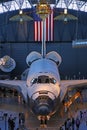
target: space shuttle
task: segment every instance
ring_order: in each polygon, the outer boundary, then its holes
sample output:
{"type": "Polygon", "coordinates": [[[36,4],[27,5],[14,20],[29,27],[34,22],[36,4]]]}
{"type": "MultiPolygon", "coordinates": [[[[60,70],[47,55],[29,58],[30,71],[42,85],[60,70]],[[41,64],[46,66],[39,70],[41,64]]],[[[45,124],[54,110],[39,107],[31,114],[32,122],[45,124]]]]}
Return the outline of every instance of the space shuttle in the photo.
{"type": "Polygon", "coordinates": [[[58,103],[60,99],[59,97],[60,93],[60,78],[58,70],[58,67],[61,62],[61,57],[57,53],[53,51],[54,52],[50,52],[43,58],[39,53],[35,52],[31,52],[27,57],[27,63],[32,65],[30,65],[27,81],[28,94],[30,101],[29,99],[30,105],[30,106],[33,112],[37,115],[39,119],[45,116],[49,117],[56,111],[58,104],[58,103]],[[34,56],[34,60],[33,58],[34,56]]]}

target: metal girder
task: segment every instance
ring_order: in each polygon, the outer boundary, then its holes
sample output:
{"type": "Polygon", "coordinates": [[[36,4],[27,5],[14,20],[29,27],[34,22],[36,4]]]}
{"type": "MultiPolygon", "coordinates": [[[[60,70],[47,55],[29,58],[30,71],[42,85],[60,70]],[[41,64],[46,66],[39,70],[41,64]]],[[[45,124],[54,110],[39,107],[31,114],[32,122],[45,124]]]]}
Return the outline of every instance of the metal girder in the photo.
{"type": "MultiPolygon", "coordinates": [[[[27,0],[30,2],[28,3],[36,4],[41,0],[27,0]]],[[[60,0],[49,0],[48,0],[46,1],[50,4],[54,4],[57,3],[55,2],[60,0]]]]}
{"type": "Polygon", "coordinates": [[[73,0],[64,0],[64,1],[66,5],[67,8],[70,4],[71,4],[73,0]]]}
{"type": "Polygon", "coordinates": [[[11,2],[6,2],[8,3],[4,2],[1,4],[9,11],[11,7],[11,2]]]}
{"type": "Polygon", "coordinates": [[[0,0],[0,3],[11,1],[13,0],[0,0]]]}
{"type": "Polygon", "coordinates": [[[86,2],[84,1],[76,0],[76,3],[79,10],[86,2]]]}

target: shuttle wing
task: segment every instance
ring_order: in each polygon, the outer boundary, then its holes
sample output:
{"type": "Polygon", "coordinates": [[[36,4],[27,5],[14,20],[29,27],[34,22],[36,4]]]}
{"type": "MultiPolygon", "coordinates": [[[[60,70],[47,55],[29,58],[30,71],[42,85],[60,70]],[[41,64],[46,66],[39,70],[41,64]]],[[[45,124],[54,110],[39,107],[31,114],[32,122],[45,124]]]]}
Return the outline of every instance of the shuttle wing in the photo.
{"type": "Polygon", "coordinates": [[[23,97],[27,103],[27,90],[26,81],[18,80],[0,80],[0,87],[4,87],[13,88],[15,89],[23,95],[23,97]]]}
{"type": "Polygon", "coordinates": [[[80,92],[84,91],[84,89],[87,89],[87,80],[83,79],[85,80],[65,80],[61,81],[61,91],[60,96],[61,102],[62,102],[65,96],[68,92],[71,92],[71,98],[73,94],[73,91],[80,92]]]}
{"type": "MultiPolygon", "coordinates": [[[[81,91],[80,92],[84,90],[85,89],[87,89],[87,80],[83,79],[85,80],[62,80],[60,81],[61,91],[60,96],[61,102],[62,102],[64,98],[67,93],[67,92],[75,90],[77,91],[81,91]]],[[[27,102],[27,90],[26,81],[18,80],[0,80],[0,86],[4,87],[13,88],[15,89],[22,94],[26,102],[27,102]]]]}

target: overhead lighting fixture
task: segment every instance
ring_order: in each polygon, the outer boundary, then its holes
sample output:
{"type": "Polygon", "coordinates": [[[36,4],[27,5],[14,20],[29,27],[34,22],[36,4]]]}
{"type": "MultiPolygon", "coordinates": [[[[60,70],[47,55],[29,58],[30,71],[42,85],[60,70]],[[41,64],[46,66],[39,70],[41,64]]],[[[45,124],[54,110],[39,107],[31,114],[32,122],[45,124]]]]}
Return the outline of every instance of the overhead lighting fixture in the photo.
{"type": "Polygon", "coordinates": [[[64,10],[64,14],[66,15],[68,13],[66,7],[64,10]]]}
{"type": "Polygon", "coordinates": [[[20,16],[21,15],[23,14],[23,10],[20,9],[19,12],[20,16]]]}

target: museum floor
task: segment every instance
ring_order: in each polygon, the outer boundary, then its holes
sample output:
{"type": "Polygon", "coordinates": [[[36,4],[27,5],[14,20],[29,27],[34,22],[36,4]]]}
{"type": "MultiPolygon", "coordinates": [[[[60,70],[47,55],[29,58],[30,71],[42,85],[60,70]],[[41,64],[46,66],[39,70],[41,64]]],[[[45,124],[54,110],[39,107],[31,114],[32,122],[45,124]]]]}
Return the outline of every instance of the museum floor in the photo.
{"type": "MultiPolygon", "coordinates": [[[[11,94],[6,94],[4,97],[1,93],[0,98],[0,126],[1,130],[9,130],[8,127],[8,118],[11,114],[13,119],[14,117],[15,121],[15,126],[14,130],[18,130],[16,129],[20,127],[20,128],[20,130],[40,130],[44,129],[49,130],[59,130],[60,128],[60,126],[64,125],[65,120],[67,120],[67,118],[71,118],[72,116],[76,119],[77,116],[79,116],[79,112],[80,110],[85,111],[86,111],[87,107],[87,103],[86,102],[80,103],[82,102],[76,102],[72,104],[68,112],[64,112],[64,109],[61,108],[62,111],[58,111],[47,123],[47,126],[45,128],[41,128],[40,123],[35,116],[30,110],[28,106],[24,103],[20,95],[16,96],[15,96],[11,94]],[[24,127],[21,127],[19,125],[19,113],[24,113],[25,117],[25,122],[24,127]],[[7,115],[5,118],[5,114],[7,114],[7,115]]],[[[81,122],[79,130],[87,130],[86,121],[87,118],[85,116],[85,119],[81,120],[81,122]]],[[[75,129],[76,130],[76,126],[75,129]]]]}

